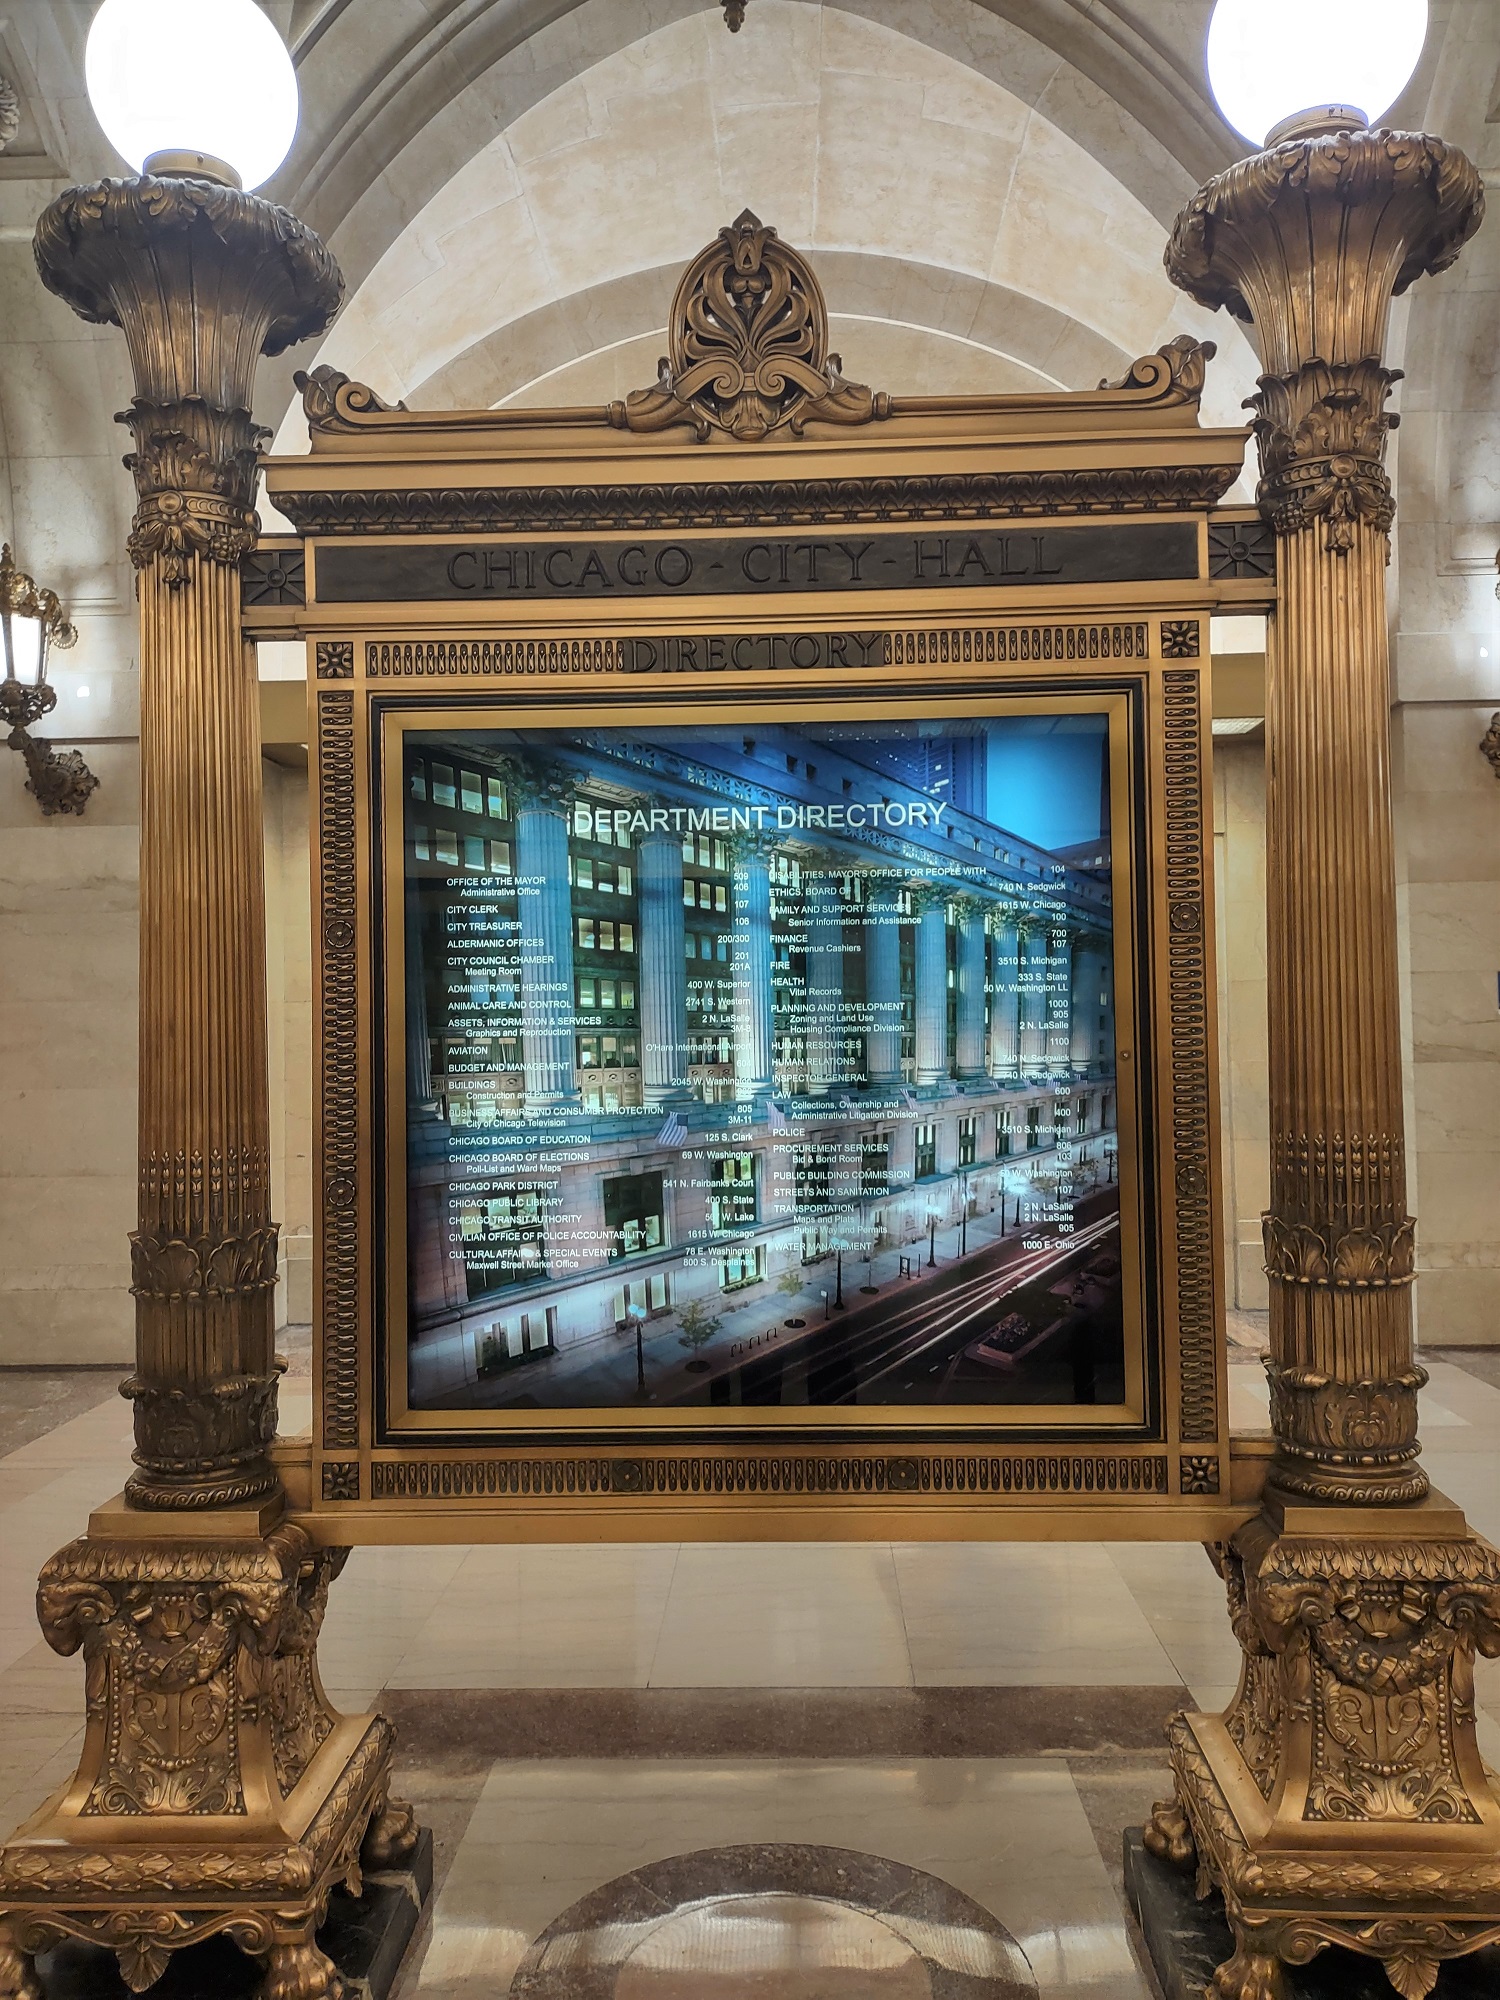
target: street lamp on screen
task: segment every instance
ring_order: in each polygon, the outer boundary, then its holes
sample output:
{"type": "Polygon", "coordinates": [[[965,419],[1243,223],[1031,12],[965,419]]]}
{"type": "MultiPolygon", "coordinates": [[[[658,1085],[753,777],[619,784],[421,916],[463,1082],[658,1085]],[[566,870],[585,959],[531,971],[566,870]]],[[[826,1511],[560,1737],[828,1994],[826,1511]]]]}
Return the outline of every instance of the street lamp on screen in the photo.
{"type": "Polygon", "coordinates": [[[138,171],[216,179],[251,190],[268,181],[289,153],[298,124],[298,88],[291,58],[274,25],[252,0],[104,0],[90,26],[85,61],[88,96],[101,126],[114,148],[138,171]]]}
{"type": "Polygon", "coordinates": [[[1310,109],[1346,110],[1352,127],[1374,122],[1394,101],[1415,71],[1429,24],[1427,0],[1218,0],[1207,32],[1207,69],[1212,92],[1226,121],[1258,149],[1281,123],[1310,109]]]}

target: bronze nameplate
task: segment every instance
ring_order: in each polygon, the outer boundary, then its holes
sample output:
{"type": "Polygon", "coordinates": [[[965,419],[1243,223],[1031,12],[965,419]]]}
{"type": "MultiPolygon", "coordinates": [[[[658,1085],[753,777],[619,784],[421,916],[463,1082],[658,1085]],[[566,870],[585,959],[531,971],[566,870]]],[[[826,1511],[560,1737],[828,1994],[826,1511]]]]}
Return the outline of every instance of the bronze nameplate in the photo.
{"type": "Polygon", "coordinates": [[[958,587],[1054,586],[1192,580],[1199,576],[1199,538],[1195,522],[1176,521],[1121,525],[961,527],[955,531],[865,535],[766,537],[708,536],[652,541],[606,539],[480,544],[438,542],[320,547],[315,591],[320,602],[414,602],[683,596],[780,595],[802,592],[958,587]]]}

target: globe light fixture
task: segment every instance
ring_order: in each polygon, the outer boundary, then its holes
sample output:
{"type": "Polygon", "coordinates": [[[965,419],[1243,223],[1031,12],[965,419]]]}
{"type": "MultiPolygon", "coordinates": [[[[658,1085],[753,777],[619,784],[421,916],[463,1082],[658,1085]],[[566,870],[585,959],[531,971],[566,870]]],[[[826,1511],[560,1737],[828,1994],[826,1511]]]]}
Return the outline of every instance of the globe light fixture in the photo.
{"type": "Polygon", "coordinates": [[[1207,72],[1213,95],[1226,121],[1258,149],[1281,126],[1298,114],[1315,110],[1342,113],[1353,128],[1373,123],[1392,104],[1413,74],[1424,44],[1428,22],[1428,0],[1217,0],[1207,37],[1207,72]]]}
{"type": "Polygon", "coordinates": [[[98,783],[78,751],[60,752],[30,735],[31,726],[53,710],[58,696],[46,677],[52,648],[65,649],[76,643],[77,633],[53,591],[38,587],[31,577],[17,570],[9,543],[0,547],[0,724],[7,729],[6,745],[23,756],[28,770],[27,786],[46,815],[81,814],[98,783]]]}
{"type": "Polygon", "coordinates": [[[298,89],[290,54],[273,24],[253,0],[104,0],[89,29],[85,65],[88,97],[110,143],[136,171],[217,180],[252,190],[270,179],[290,151],[298,123],[298,89]]]}

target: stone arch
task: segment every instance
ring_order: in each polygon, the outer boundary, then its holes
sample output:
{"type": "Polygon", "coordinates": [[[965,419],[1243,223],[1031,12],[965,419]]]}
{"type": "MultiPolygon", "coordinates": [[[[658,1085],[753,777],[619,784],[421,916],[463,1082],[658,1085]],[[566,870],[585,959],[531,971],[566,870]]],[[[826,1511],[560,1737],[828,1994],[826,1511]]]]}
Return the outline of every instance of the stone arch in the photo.
{"type": "MultiPolygon", "coordinates": [[[[1163,228],[1147,208],[1085,149],[1016,94],[927,45],[854,13],[805,0],[756,0],[762,22],[779,34],[741,49],[712,15],[687,14],[557,87],[479,149],[408,223],[361,284],[318,355],[390,396],[413,394],[504,328],[520,330],[562,301],[619,300],[659,269],[678,270],[741,206],[752,206],[823,268],[824,255],[846,257],[851,287],[868,276],[868,259],[909,267],[908,285],[952,298],[941,309],[960,316],[986,286],[1040,308],[1046,326],[1069,320],[1113,355],[1145,353],[1176,331],[1213,332],[1223,350],[1204,403],[1207,420],[1234,423],[1255,370],[1243,334],[1175,293],[1160,266],[1163,228]]],[[[875,312],[948,331],[939,312],[894,313],[875,312]]]]}
{"type": "MultiPolygon", "coordinates": [[[[998,394],[1032,389],[1093,387],[1101,378],[1118,376],[1135,356],[1055,308],[999,283],[871,252],[824,250],[818,256],[816,269],[830,302],[835,339],[850,374],[896,393],[915,393],[927,385],[896,377],[861,355],[869,351],[870,329],[886,325],[929,336],[935,355],[949,355],[962,369],[965,347],[988,359],[984,383],[998,394]]],[[[558,383],[545,400],[568,402],[581,399],[563,385],[579,363],[610,350],[631,349],[631,388],[655,377],[654,339],[664,340],[664,314],[681,268],[663,264],[608,280],[555,301],[488,333],[410,390],[407,399],[414,408],[477,408],[513,400],[535,401],[544,380],[558,383]]]]}

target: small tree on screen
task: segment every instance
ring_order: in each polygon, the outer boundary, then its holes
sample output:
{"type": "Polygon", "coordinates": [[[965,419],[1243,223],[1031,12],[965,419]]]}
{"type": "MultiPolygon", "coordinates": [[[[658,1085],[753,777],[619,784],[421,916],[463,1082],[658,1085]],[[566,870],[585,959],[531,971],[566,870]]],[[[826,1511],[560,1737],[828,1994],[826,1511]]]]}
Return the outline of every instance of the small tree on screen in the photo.
{"type": "Polygon", "coordinates": [[[721,1325],[721,1319],[701,1300],[693,1299],[679,1310],[678,1319],[680,1344],[695,1353],[710,1341],[721,1325]]]}

